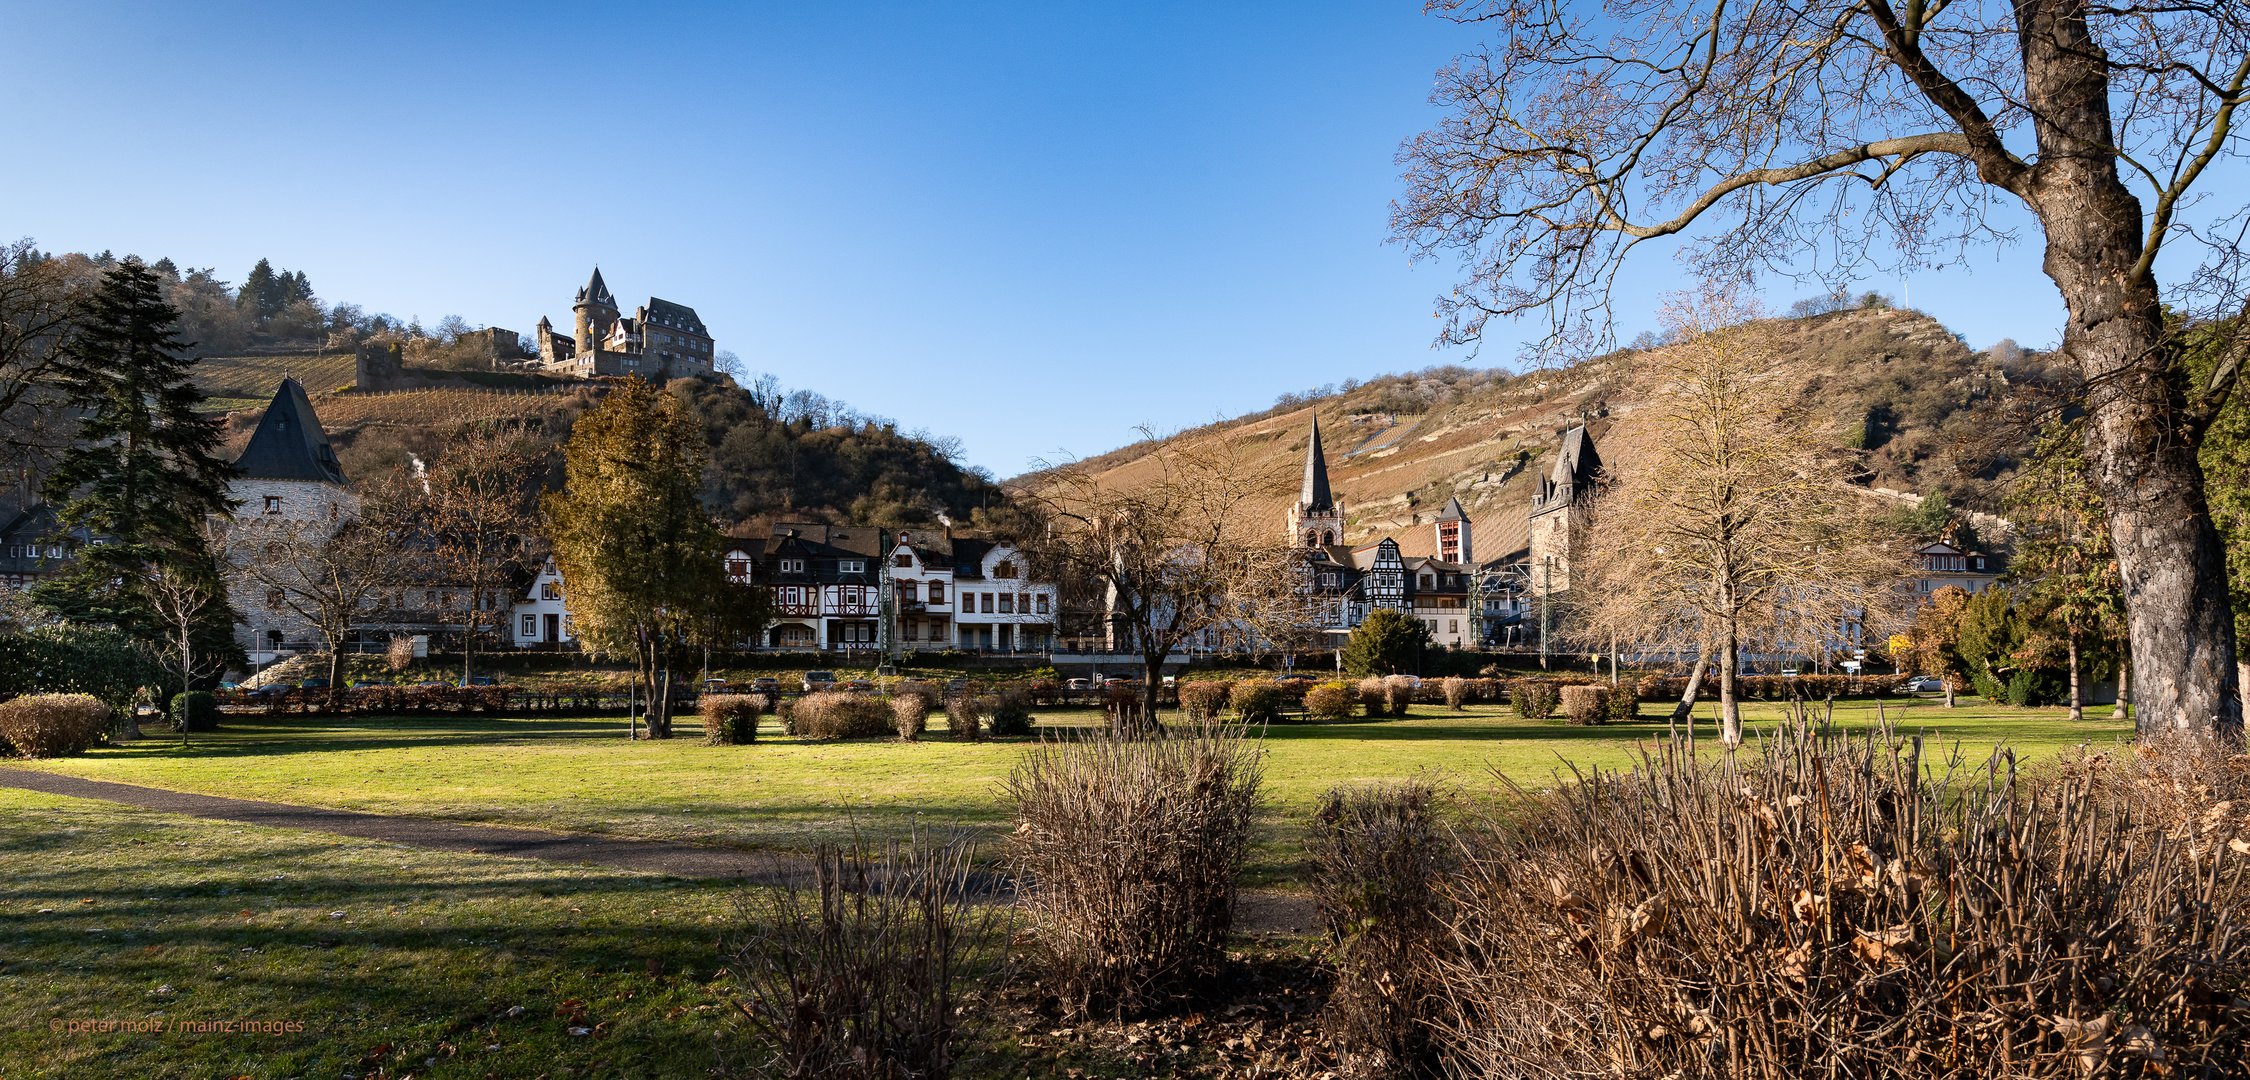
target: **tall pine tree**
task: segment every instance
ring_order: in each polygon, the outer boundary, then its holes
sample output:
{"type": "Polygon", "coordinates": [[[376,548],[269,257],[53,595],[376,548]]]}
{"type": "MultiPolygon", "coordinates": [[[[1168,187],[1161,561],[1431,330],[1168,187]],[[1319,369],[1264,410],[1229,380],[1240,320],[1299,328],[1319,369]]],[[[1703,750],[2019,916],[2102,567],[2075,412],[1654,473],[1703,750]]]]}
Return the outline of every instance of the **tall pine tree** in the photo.
{"type": "MultiPolygon", "coordinates": [[[[209,516],[228,512],[231,467],[217,455],[223,438],[220,418],[197,411],[205,397],[190,379],[186,345],[172,331],[179,315],[162,299],[159,278],[136,260],[126,260],[105,273],[59,362],[56,383],[80,418],[76,438],[45,482],[45,494],[64,526],[82,529],[103,541],[80,549],[71,569],[41,584],[35,597],[45,606],[74,619],[116,625],[137,635],[154,637],[159,630],[144,584],[155,567],[168,566],[217,575],[203,526],[209,516]]],[[[212,617],[221,626],[232,622],[222,603],[212,617]]]]}

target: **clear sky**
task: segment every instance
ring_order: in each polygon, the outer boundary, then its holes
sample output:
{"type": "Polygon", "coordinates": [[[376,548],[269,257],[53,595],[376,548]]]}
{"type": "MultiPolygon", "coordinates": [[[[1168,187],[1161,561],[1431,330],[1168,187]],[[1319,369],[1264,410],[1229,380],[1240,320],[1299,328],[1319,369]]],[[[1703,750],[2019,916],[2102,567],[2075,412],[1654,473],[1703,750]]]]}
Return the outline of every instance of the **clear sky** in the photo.
{"type": "MultiPolygon", "coordinates": [[[[1131,440],[1142,423],[1166,430],[1265,407],[1281,392],[1445,362],[1512,364],[1518,345],[1503,336],[1477,356],[1433,349],[1432,299],[1452,283],[1450,267],[1416,266],[1385,240],[1398,143],[1432,121],[1431,74],[1475,33],[1420,14],[1418,3],[956,4],[142,4],[0,0],[0,130],[9,134],[0,180],[0,240],[30,235],[47,248],[166,256],[237,282],[259,256],[307,273],[320,296],[434,324],[444,314],[527,332],[542,313],[567,326],[572,295],[596,262],[626,308],[653,294],[691,305],[748,367],[963,443],[969,462],[1011,476],[1040,458],[1094,454],[1131,440]]],[[[1974,344],[2055,342],[2061,309],[2031,250],[1976,252],[1972,271],[1918,276],[1904,289],[1974,344]]],[[[1655,298],[1678,285],[1675,265],[1658,253],[1640,260],[1624,292],[1618,338],[1652,327],[1655,298]]]]}

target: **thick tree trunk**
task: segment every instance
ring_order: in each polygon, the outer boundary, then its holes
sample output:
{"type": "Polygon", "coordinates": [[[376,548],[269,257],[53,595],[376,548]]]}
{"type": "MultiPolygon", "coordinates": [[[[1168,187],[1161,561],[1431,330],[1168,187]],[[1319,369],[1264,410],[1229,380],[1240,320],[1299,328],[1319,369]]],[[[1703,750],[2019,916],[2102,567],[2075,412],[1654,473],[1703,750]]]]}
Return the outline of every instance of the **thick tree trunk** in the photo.
{"type": "Polygon", "coordinates": [[[1700,652],[1691,671],[1680,700],[1671,714],[1671,720],[1676,723],[1691,722],[1692,714],[1709,661],[1708,656],[1700,652]]]}
{"type": "Polygon", "coordinates": [[[2073,721],[2082,721],[2084,717],[2081,676],[2080,652],[2077,635],[2073,634],[2068,637],[2069,719],[2073,721]]]}
{"type": "Polygon", "coordinates": [[[1164,656],[1149,657],[1144,653],[1144,677],[1142,701],[1142,714],[1137,721],[1138,732],[1151,733],[1161,729],[1157,719],[1164,656]]]}
{"type": "Polygon", "coordinates": [[[2094,485],[2105,501],[2125,592],[2132,657],[2144,707],[2136,711],[2141,732],[2196,731],[2236,742],[2241,737],[2242,703],[2236,695],[2235,636],[2221,546],[2205,505],[2203,477],[2195,455],[2200,436],[2188,418],[2153,274],[2142,271],[2144,208],[2118,176],[2107,56],[2091,36],[2083,0],[2018,3],[2027,102],[2039,151],[2037,165],[2017,178],[2021,193],[2040,219],[2047,240],[2044,267],[2067,306],[2063,350],[2078,365],[2087,393],[2086,444],[2094,485]]]}

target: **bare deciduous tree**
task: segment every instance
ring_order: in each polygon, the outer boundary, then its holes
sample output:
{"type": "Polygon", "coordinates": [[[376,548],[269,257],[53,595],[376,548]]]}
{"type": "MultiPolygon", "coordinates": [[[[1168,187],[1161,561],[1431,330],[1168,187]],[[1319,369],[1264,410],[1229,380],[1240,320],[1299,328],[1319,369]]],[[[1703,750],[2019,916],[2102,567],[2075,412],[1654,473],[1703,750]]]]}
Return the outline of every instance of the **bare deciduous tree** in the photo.
{"type": "Polygon", "coordinates": [[[1071,464],[1050,470],[1025,495],[1042,527],[1025,545],[1039,579],[1057,582],[1064,607],[1098,618],[1111,648],[1139,654],[1144,674],[1141,724],[1154,728],[1163,663],[1210,635],[1256,651],[1299,639],[1310,615],[1298,553],[1269,519],[1249,511],[1289,482],[1285,473],[1252,465],[1224,439],[1174,446],[1152,459],[1153,478],[1129,485],[1104,482],[1095,471],[1071,464]]]}
{"type": "Polygon", "coordinates": [[[333,519],[237,520],[227,535],[228,567],[252,592],[248,602],[293,615],[321,636],[328,651],[329,696],[341,691],[344,673],[343,654],[354,630],[384,610],[393,591],[426,577],[414,554],[399,544],[399,518],[408,502],[395,478],[375,485],[361,499],[355,513],[333,519]]]}
{"type": "Polygon", "coordinates": [[[37,458],[68,440],[75,425],[71,411],[60,407],[53,379],[66,339],[82,308],[85,291],[61,263],[43,258],[30,239],[0,245],[0,469],[37,471],[37,458]]]}
{"type": "Polygon", "coordinates": [[[1848,487],[1849,472],[1774,367],[1761,325],[1735,321],[1723,306],[1675,309],[1684,343],[1640,357],[1638,377],[1650,388],[1650,402],[1620,420],[1607,440],[1625,464],[1595,499],[1584,573],[1572,567],[1571,636],[1594,643],[1626,642],[1663,649],[1692,643],[1700,654],[1715,654],[1723,739],[1732,745],[1742,738],[1735,680],[1746,647],[1820,656],[1841,642],[1844,628],[1858,623],[1864,633],[1889,624],[1900,605],[1908,562],[1905,543],[1878,527],[1866,498],[1848,487]]]}
{"type": "Polygon", "coordinates": [[[527,556],[523,539],[536,528],[536,477],[543,458],[538,444],[521,430],[485,428],[454,439],[429,475],[427,491],[432,558],[445,581],[460,587],[463,636],[462,678],[465,686],[471,677],[477,635],[487,630],[504,630],[511,610],[503,600],[527,556]]]}
{"type": "MultiPolygon", "coordinates": [[[[224,653],[198,649],[198,633],[215,614],[226,609],[228,601],[224,584],[218,572],[219,561],[224,559],[224,534],[217,526],[206,524],[204,544],[212,562],[195,564],[177,558],[155,562],[146,577],[145,592],[152,610],[165,631],[168,648],[158,653],[158,664],[178,677],[181,695],[190,692],[196,679],[218,675],[228,662],[224,653]]],[[[189,742],[188,716],[183,712],[175,718],[183,746],[189,742]]],[[[140,737],[138,727],[128,709],[127,716],[131,737],[140,737]]]]}
{"type": "Polygon", "coordinates": [[[1600,5],[1574,0],[1435,0],[1439,12],[1488,28],[1492,42],[1441,71],[1435,99],[1448,115],[1402,150],[1407,192],[1394,210],[1394,232],[1419,256],[1458,255],[1468,279],[1441,302],[1450,341],[1476,340],[1492,316],[1543,315],[1558,338],[1607,339],[1607,303],[1618,267],[1641,243],[1679,236],[1696,277],[1736,281],[1775,267],[1840,283],[1866,272],[1957,259],[1973,245],[2009,238],[1997,208],[2018,204],[2037,222],[2049,276],[2068,310],[2061,346],[2083,376],[2089,409],[2087,451],[2131,600],[2130,635],[2145,727],[2194,728],[2240,737],[2223,554],[2206,509],[2195,444],[2233,389],[2250,334],[2237,335],[2205,379],[2186,379],[2163,305],[2212,319],[2244,310],[2250,212],[2238,200],[2196,201],[2250,147],[2233,121],[2250,94],[2250,8],[2236,0],[1910,0],[1610,0],[1600,5]]]}

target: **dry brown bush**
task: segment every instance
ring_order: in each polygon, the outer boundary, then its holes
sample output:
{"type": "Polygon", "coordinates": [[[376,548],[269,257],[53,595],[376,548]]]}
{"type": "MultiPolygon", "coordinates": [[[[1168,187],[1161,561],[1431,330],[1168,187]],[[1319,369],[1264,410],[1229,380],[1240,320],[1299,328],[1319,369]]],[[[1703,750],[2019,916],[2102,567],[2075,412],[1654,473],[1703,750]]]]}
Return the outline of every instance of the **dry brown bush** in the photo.
{"type": "Polygon", "coordinates": [[[1324,720],[1342,720],[1350,718],[1356,702],[1356,694],[1352,688],[1342,683],[1323,683],[1306,691],[1304,703],[1307,714],[1312,717],[1324,720]]]}
{"type": "Polygon", "coordinates": [[[112,715],[110,707],[88,694],[38,694],[17,697],[0,703],[0,745],[25,758],[54,757],[83,752],[106,736],[112,715]]]}
{"type": "Polygon", "coordinates": [[[1317,808],[1307,847],[1314,866],[1312,889],[1329,943],[1335,980],[1321,1021],[1347,1075],[1370,1078],[1437,1075],[1440,1066],[1434,1020],[1443,997],[1432,979],[1440,968],[1434,953],[1446,945],[1443,882],[1453,867],[1454,845],[1437,827],[1434,790],[1423,781],[1328,793],[1317,808]]]}
{"type": "Polygon", "coordinates": [[[699,699],[698,710],[703,726],[703,742],[707,745],[736,745],[755,742],[758,719],[766,710],[765,695],[745,694],[706,694],[699,699]]]}
{"type": "Polygon", "coordinates": [[[1510,806],[1464,838],[1465,868],[1452,885],[1452,943],[1439,960],[1447,1005],[1437,1018],[1452,1070],[1464,1076],[1893,1077],[2240,1076],[2250,1025],[2250,939],[2237,932],[2250,914],[2250,820],[2207,776],[2149,761],[2082,760],[2036,783],[2019,777],[2011,754],[1924,761],[1920,739],[1819,734],[1801,725],[1776,735],[1763,751],[1716,755],[1677,740],[1644,752],[1636,769],[1534,793],[1509,785],[1510,806]]]}
{"type": "Polygon", "coordinates": [[[1190,720],[1200,723],[1214,721],[1229,700],[1229,685],[1225,680],[1205,679],[1179,683],[1177,692],[1180,707],[1190,720]]]}
{"type": "Polygon", "coordinates": [[[1597,685],[1580,684],[1563,686],[1559,690],[1560,709],[1572,724],[1597,725],[1605,722],[1608,717],[1609,688],[1597,685]]]}
{"type": "Polygon", "coordinates": [[[928,700],[920,693],[904,692],[894,696],[890,702],[894,729],[901,741],[916,741],[925,730],[930,709],[928,700]]]}
{"type": "Polygon", "coordinates": [[[1236,877],[1247,849],[1261,775],[1261,751],[1240,725],[1180,723],[1151,738],[1123,738],[1110,734],[1045,743],[1023,755],[1005,784],[1018,812],[1009,852],[1020,908],[1029,925],[1027,961],[1067,1016],[1135,1013],[1193,990],[1220,967],[1233,915],[1236,877]]]}
{"type": "Polygon", "coordinates": [[[960,692],[945,702],[945,708],[950,736],[955,739],[969,741],[984,741],[983,721],[984,717],[978,696],[960,692]]]}
{"type": "Polygon", "coordinates": [[[792,718],[795,734],[805,738],[819,740],[874,737],[891,734],[894,729],[895,718],[886,702],[876,696],[845,691],[824,691],[796,699],[792,718]]]}
{"type": "Polygon", "coordinates": [[[1383,693],[1388,715],[1395,717],[1403,717],[1407,715],[1418,687],[1418,680],[1413,677],[1404,675],[1390,675],[1383,680],[1383,693]]]}
{"type": "Polygon", "coordinates": [[[739,927],[730,948],[729,970],[744,996],[738,1011],[762,1047],[771,1049],[764,1072],[794,1078],[907,1080],[950,1076],[956,1064],[953,1047],[963,1017],[956,988],[994,960],[1003,942],[1007,907],[974,895],[973,849],[964,837],[941,842],[919,834],[902,843],[895,840],[880,851],[824,845],[814,857],[812,885],[790,884],[766,899],[747,895],[738,901],[739,927]]]}
{"type": "Polygon", "coordinates": [[[1457,711],[1462,710],[1472,694],[1472,685],[1469,679],[1458,677],[1449,677],[1442,680],[1441,687],[1444,702],[1450,708],[1457,711]]]}

